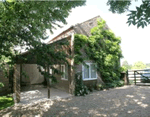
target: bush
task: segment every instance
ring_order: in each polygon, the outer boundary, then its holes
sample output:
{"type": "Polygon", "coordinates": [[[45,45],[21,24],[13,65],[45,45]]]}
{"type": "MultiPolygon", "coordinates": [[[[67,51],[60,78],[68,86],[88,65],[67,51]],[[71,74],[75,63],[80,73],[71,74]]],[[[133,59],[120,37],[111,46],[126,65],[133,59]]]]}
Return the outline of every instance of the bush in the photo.
{"type": "Polygon", "coordinates": [[[94,88],[95,87],[91,85],[87,87],[90,92],[93,92],[94,88]]]}
{"type": "Polygon", "coordinates": [[[121,80],[117,82],[117,86],[120,87],[124,85],[124,81],[121,80]]]}
{"type": "Polygon", "coordinates": [[[150,83],[150,79],[148,79],[144,78],[146,79],[141,79],[141,82],[144,83],[150,83]]]}
{"type": "Polygon", "coordinates": [[[79,74],[76,74],[75,77],[75,93],[74,91],[75,96],[83,96],[87,95],[89,91],[88,92],[88,88],[84,85],[82,78],[82,76],[79,72],[79,74]]]}
{"type": "Polygon", "coordinates": [[[105,86],[106,85],[98,84],[97,85],[97,90],[103,90],[105,86]]]}
{"type": "Polygon", "coordinates": [[[0,84],[0,88],[4,87],[4,85],[1,81],[0,84]]]}
{"type": "Polygon", "coordinates": [[[118,81],[114,81],[111,83],[106,83],[106,87],[112,88],[119,87],[120,87],[124,85],[124,81],[120,80],[118,81]]]}

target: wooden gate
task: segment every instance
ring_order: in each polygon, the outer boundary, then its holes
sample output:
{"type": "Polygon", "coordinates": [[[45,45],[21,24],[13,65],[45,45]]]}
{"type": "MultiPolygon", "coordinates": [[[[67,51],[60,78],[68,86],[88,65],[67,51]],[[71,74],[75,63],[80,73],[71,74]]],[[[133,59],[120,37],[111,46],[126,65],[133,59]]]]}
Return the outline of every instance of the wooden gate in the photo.
{"type": "Polygon", "coordinates": [[[130,83],[132,82],[136,85],[150,85],[150,69],[144,69],[142,70],[128,70],[127,72],[127,76],[130,83]]]}

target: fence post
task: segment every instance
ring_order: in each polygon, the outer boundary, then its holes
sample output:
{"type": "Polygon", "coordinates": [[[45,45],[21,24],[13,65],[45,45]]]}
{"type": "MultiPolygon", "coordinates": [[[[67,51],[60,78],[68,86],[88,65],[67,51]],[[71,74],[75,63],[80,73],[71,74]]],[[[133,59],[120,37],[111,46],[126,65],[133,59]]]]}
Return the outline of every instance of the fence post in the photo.
{"type": "Polygon", "coordinates": [[[15,103],[19,103],[20,101],[20,68],[21,67],[17,68],[17,64],[15,64],[14,67],[14,72],[13,76],[14,74],[13,79],[13,84],[14,94],[13,95],[15,103]]]}
{"type": "Polygon", "coordinates": [[[134,76],[135,86],[136,84],[136,76],[135,72],[137,71],[134,71],[134,76]]]}
{"type": "MultiPolygon", "coordinates": [[[[48,100],[50,97],[50,81],[49,77],[47,78],[45,79],[47,79],[47,83],[48,93],[48,100]]],[[[49,66],[48,64],[47,71],[49,74],[49,66]]]]}

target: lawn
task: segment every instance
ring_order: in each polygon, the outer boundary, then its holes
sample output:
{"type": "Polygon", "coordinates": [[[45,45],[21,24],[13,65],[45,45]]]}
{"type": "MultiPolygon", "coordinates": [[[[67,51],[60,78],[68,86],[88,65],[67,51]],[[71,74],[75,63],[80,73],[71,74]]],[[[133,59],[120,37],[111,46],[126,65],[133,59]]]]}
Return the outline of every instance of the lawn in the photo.
{"type": "Polygon", "coordinates": [[[0,96],[0,110],[4,109],[5,108],[9,107],[14,104],[13,98],[11,97],[4,96],[0,96]]]}

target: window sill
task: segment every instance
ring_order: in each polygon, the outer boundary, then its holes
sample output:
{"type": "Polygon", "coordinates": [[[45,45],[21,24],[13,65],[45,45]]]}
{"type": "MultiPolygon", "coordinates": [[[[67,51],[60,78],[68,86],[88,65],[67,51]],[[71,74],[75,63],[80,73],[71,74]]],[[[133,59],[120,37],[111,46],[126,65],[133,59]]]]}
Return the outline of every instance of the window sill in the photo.
{"type": "Polygon", "coordinates": [[[63,80],[68,81],[68,79],[62,78],[60,79],[63,80]]]}
{"type": "Polygon", "coordinates": [[[97,78],[90,78],[86,79],[83,79],[83,81],[95,80],[97,80],[97,78]]]}

